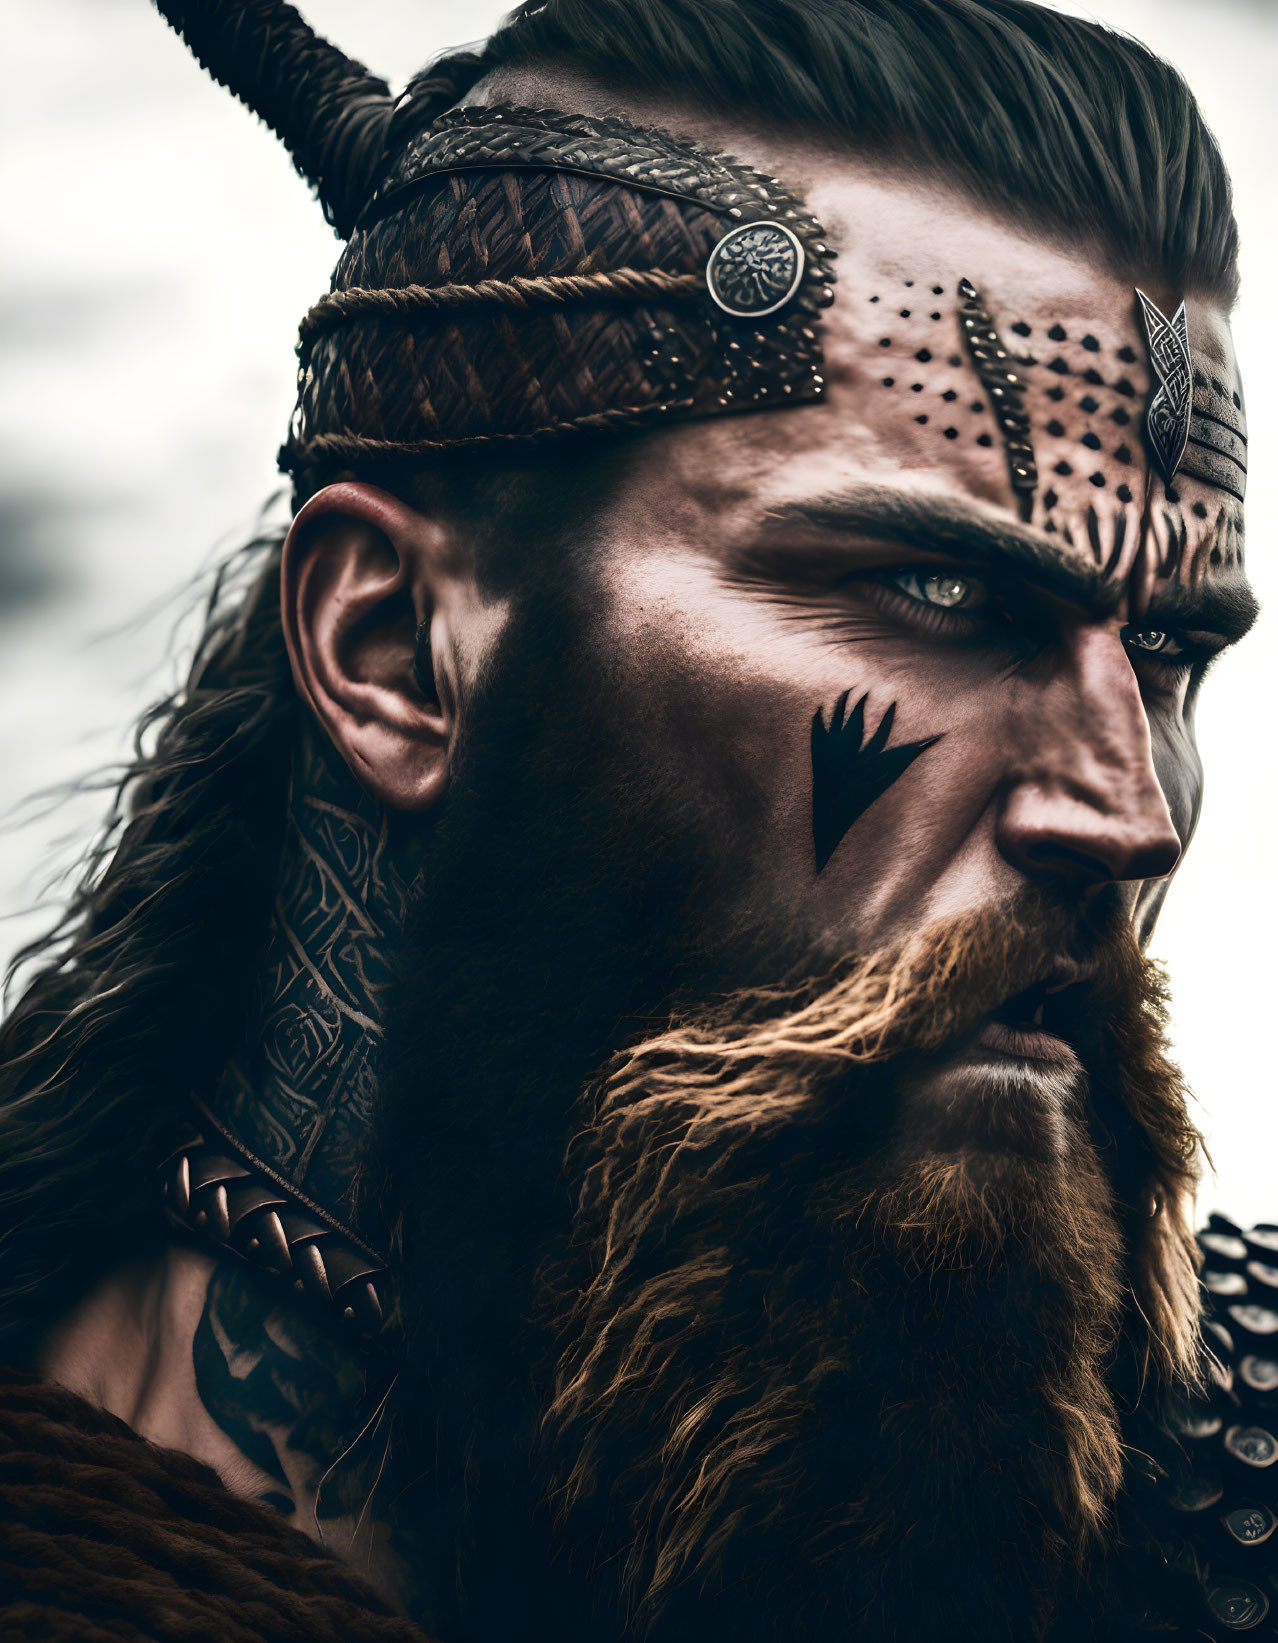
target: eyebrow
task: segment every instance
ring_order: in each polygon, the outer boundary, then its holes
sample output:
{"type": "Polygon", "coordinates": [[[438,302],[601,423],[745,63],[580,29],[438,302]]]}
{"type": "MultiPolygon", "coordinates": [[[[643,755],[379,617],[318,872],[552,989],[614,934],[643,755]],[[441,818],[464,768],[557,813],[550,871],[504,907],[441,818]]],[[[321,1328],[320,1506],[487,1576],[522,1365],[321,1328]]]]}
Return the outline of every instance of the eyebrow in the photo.
{"type": "MultiPolygon", "coordinates": [[[[785,574],[785,555],[774,552],[797,527],[810,539],[826,538],[833,551],[855,536],[906,548],[915,553],[957,558],[1016,573],[1030,583],[1099,615],[1110,614],[1121,604],[1124,590],[1095,565],[1079,561],[1066,542],[1010,521],[992,519],[954,499],[912,495],[882,487],[857,487],[847,492],[778,504],[764,514],[762,531],[755,547],[743,550],[743,568],[760,567],[761,557],[770,571],[785,574]]],[[[1174,583],[1156,593],[1143,620],[1163,620],[1222,636],[1229,643],[1244,636],[1255,620],[1260,606],[1241,571],[1236,578],[1188,589],[1174,583]]]]}

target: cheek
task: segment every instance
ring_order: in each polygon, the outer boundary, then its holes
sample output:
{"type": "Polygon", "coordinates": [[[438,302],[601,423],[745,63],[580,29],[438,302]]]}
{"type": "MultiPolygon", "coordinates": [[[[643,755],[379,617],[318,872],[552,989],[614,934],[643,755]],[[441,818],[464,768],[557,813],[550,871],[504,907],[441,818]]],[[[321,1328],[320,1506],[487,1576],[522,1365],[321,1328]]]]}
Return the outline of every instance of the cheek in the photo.
{"type": "Polygon", "coordinates": [[[866,849],[913,833],[924,808],[957,828],[967,791],[988,782],[990,762],[998,753],[999,693],[988,665],[970,664],[893,638],[859,643],[803,643],[784,665],[737,677],[726,692],[716,680],[705,695],[707,737],[713,753],[740,770],[748,768],[774,831],[795,835],[810,854],[814,803],[837,793],[844,809],[830,820],[855,833],[866,849]],[[910,794],[909,814],[897,800],[910,794]]]}
{"type": "Polygon", "coordinates": [[[1001,676],[1005,660],[919,640],[879,621],[858,625],[803,608],[733,593],[668,560],[651,574],[629,577],[607,633],[608,669],[624,697],[625,759],[634,777],[659,794],[673,835],[692,827],[718,884],[754,915],[805,940],[826,927],[876,929],[882,921],[907,916],[944,880],[947,893],[982,858],[980,822],[1000,784],[1006,754],[1011,688],[1001,676]],[[822,805],[819,747],[828,754],[822,805]]]}
{"type": "Polygon", "coordinates": [[[789,667],[738,676],[729,691],[724,680],[709,680],[697,706],[700,770],[713,772],[712,824],[719,840],[735,839],[755,894],[764,884],[802,926],[856,913],[876,927],[953,875],[977,835],[979,822],[999,784],[1006,745],[1006,695],[986,665],[887,640],[870,643],[795,648],[789,667]]]}
{"type": "MultiPolygon", "coordinates": [[[[1184,849],[1188,847],[1198,823],[1203,791],[1203,771],[1195,740],[1192,717],[1186,718],[1174,703],[1150,705],[1148,712],[1154,770],[1168,805],[1174,827],[1184,849]]],[[[1136,894],[1133,919],[1136,936],[1142,947],[1148,946],[1172,878],[1145,882],[1136,894]]]]}
{"type": "Polygon", "coordinates": [[[1156,704],[1147,709],[1149,719],[1154,769],[1168,805],[1174,826],[1183,846],[1188,844],[1196,827],[1201,807],[1203,788],[1203,770],[1195,739],[1192,718],[1181,712],[1174,703],[1156,704]]]}

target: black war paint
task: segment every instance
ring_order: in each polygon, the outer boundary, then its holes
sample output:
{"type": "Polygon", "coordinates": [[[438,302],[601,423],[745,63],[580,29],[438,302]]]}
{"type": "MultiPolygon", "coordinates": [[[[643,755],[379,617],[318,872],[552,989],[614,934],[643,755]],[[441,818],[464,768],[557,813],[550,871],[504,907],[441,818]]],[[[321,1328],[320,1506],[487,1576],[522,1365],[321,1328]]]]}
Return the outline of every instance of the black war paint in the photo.
{"type": "Polygon", "coordinates": [[[839,697],[827,727],[821,708],[814,714],[811,732],[811,751],[813,775],[813,834],[818,874],[823,868],[849,828],[926,749],[941,739],[940,735],[893,747],[887,746],[895,714],[895,701],[886,709],[873,735],[865,741],[865,693],[848,712],[849,689],[839,697]]]}

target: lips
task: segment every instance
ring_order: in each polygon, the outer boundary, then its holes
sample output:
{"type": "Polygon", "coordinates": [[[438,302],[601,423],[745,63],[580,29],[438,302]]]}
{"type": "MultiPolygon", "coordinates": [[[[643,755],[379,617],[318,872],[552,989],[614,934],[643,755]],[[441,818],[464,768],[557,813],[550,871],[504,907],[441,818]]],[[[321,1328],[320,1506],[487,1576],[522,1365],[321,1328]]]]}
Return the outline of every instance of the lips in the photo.
{"type": "Polygon", "coordinates": [[[1039,1028],[1008,1024],[991,1017],[974,1041],[983,1048],[1013,1058],[1062,1065],[1072,1062],[1076,1059],[1067,1041],[1056,1035],[1039,1028]]]}
{"type": "Polygon", "coordinates": [[[1074,960],[1058,958],[1047,978],[1012,996],[990,1014],[975,1043],[1008,1057],[1058,1064],[1073,1064],[1076,1060],[1076,1047],[1087,1007],[1089,971],[1074,960]]]}

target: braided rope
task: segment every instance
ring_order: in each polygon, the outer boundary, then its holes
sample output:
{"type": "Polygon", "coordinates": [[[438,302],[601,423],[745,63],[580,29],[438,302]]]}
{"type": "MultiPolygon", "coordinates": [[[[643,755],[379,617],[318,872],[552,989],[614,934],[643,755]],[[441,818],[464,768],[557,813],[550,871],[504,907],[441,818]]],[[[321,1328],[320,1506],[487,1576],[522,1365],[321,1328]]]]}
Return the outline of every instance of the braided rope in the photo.
{"type": "Polygon", "coordinates": [[[640,299],[646,297],[691,297],[705,292],[704,278],[698,274],[671,274],[660,271],[623,268],[593,273],[486,280],[472,284],[418,285],[390,288],[352,287],[325,295],[307,312],[298,328],[301,345],[308,348],[316,338],[354,320],[489,305],[526,309],[534,306],[567,304],[575,301],[640,299]]]}
{"type": "Polygon", "coordinates": [[[429,456],[461,449],[516,445],[531,445],[574,433],[607,432],[659,419],[662,415],[688,409],[692,400],[683,399],[655,405],[609,409],[558,422],[531,431],[482,434],[447,440],[397,441],[337,433],[319,434],[306,441],[292,440],[281,448],[278,461],[283,472],[295,472],[309,461],[324,459],[344,463],[406,459],[429,456]]]}
{"type": "Polygon", "coordinates": [[[122,1422],[66,1391],[9,1370],[0,1370],[0,1630],[5,1638],[41,1639],[45,1643],[97,1643],[98,1638],[171,1643],[416,1643],[428,1641],[411,1621],[393,1614],[359,1576],[277,1517],[230,1493],[211,1470],[188,1456],[145,1443],[122,1422]]]}

